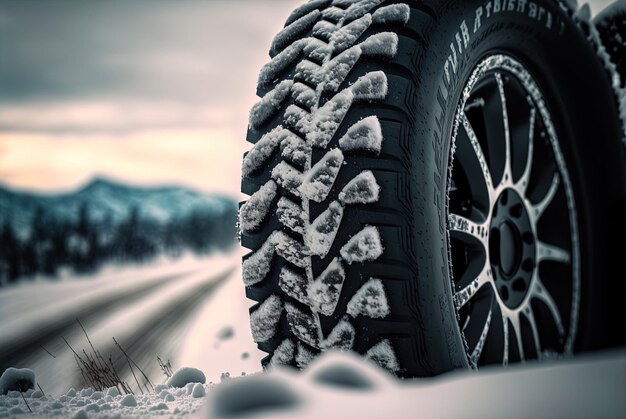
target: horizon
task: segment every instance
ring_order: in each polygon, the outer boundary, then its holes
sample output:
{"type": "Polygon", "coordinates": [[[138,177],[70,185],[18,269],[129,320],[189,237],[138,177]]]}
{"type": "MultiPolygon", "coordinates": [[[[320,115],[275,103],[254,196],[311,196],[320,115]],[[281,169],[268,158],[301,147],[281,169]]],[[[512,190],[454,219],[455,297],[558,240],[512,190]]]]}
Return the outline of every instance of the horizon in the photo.
{"type": "Polygon", "coordinates": [[[86,189],[95,184],[100,182],[115,186],[146,190],[165,189],[181,189],[207,196],[228,198],[234,201],[238,200],[231,194],[213,190],[205,190],[181,183],[171,182],[154,182],[150,183],[127,180],[116,178],[114,176],[95,174],[90,178],[88,178],[83,182],[74,187],[59,189],[36,189],[11,185],[5,182],[0,179],[0,189],[11,192],[46,197],[54,197],[74,194],[86,189]]]}

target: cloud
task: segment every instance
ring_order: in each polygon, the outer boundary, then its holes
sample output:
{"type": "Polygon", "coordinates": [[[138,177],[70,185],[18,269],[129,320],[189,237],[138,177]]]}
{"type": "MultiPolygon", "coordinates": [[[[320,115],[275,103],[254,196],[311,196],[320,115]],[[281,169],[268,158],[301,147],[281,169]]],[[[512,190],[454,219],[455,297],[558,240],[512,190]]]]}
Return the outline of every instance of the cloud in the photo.
{"type": "Polygon", "coordinates": [[[0,130],[16,132],[22,131],[53,134],[66,133],[81,133],[88,136],[105,132],[114,133],[121,133],[148,129],[191,128],[211,127],[213,129],[227,129],[230,121],[227,108],[216,105],[197,105],[183,102],[99,101],[93,101],[79,101],[52,103],[32,103],[0,106],[0,130]]]}
{"type": "Polygon", "coordinates": [[[17,133],[0,133],[0,180],[15,187],[39,190],[69,190],[78,187],[95,175],[99,175],[139,184],[180,184],[207,191],[216,191],[237,196],[240,182],[240,162],[246,143],[230,136],[227,131],[204,129],[161,130],[136,132],[120,135],[94,134],[87,139],[75,134],[52,137],[48,135],[17,133]]]}
{"type": "MultiPolygon", "coordinates": [[[[0,60],[0,105],[44,107],[51,106],[58,107],[63,101],[74,107],[81,102],[138,103],[161,102],[180,103],[208,108],[223,107],[231,113],[246,114],[245,108],[254,102],[255,83],[258,71],[267,59],[268,45],[290,11],[300,1],[223,1],[154,2],[142,1],[79,2],[71,1],[39,2],[0,2],[0,49],[2,56],[12,58],[0,60]]],[[[245,123],[245,118],[233,118],[230,123],[245,123]]],[[[22,120],[20,129],[28,129],[27,120],[22,120]]],[[[42,125],[36,118],[32,124],[42,125]]]]}
{"type": "Polygon", "coordinates": [[[16,187],[43,190],[65,190],[77,187],[95,175],[104,175],[131,182],[148,184],[179,183],[202,189],[238,194],[240,182],[240,167],[249,109],[258,99],[255,94],[258,71],[269,58],[267,52],[272,38],[282,27],[284,20],[300,0],[146,1],[12,1],[0,0],[0,177],[0,182],[16,187]]]}

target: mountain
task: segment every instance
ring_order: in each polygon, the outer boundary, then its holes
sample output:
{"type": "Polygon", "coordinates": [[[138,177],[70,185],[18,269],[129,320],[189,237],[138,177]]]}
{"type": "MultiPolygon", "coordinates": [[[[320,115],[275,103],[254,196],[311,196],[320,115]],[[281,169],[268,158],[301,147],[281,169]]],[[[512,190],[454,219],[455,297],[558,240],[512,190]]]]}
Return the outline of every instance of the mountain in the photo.
{"type": "Polygon", "coordinates": [[[137,208],[141,217],[163,224],[175,218],[185,217],[193,211],[201,210],[205,213],[213,213],[217,214],[237,211],[236,203],[230,199],[219,195],[208,195],[186,188],[173,186],[159,187],[140,187],[128,185],[102,178],[97,178],[75,192],[52,195],[20,191],[0,186],[0,226],[8,221],[20,235],[27,235],[36,212],[41,211],[53,219],[74,222],[78,219],[80,209],[86,205],[89,212],[89,218],[96,223],[105,219],[117,223],[127,218],[133,208],[137,208]]]}

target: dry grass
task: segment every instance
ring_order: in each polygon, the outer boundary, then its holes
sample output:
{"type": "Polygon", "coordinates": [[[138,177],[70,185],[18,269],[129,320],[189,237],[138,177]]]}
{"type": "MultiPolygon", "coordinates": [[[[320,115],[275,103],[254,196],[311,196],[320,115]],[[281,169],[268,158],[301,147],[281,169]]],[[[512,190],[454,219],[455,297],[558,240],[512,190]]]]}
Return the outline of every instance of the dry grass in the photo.
{"type": "Polygon", "coordinates": [[[157,360],[161,369],[166,376],[166,377],[170,379],[173,374],[173,373],[172,367],[169,359],[167,362],[168,363],[164,363],[161,358],[157,355],[157,360]]]}
{"type": "MultiPolygon", "coordinates": [[[[77,365],[86,384],[97,391],[101,391],[114,386],[121,394],[135,394],[135,392],[128,382],[122,380],[114,364],[111,353],[106,360],[101,352],[95,348],[87,332],[81,322],[77,320],[89,344],[92,351],[88,352],[83,349],[81,354],[76,351],[65,338],[62,338],[73,354],[77,365]]],[[[115,345],[125,357],[126,361],[135,380],[138,391],[143,394],[144,390],[149,392],[154,390],[154,386],[148,377],[140,367],[130,358],[128,354],[115,338],[113,338],[115,345]],[[143,386],[137,377],[136,370],[144,380],[143,386]]]]}

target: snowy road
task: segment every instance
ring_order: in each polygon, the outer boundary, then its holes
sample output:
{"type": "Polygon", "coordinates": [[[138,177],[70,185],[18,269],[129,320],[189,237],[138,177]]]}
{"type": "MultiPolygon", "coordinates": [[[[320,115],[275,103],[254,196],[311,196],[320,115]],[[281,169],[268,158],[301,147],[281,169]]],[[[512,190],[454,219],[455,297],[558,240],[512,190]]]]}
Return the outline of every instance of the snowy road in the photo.
{"type": "MultiPolygon", "coordinates": [[[[155,267],[128,269],[118,272],[103,272],[94,278],[66,280],[60,283],[47,283],[29,284],[0,291],[0,371],[10,366],[31,368],[36,372],[38,381],[44,389],[66,389],[72,386],[80,388],[84,385],[71,352],[62,340],[64,336],[78,352],[90,348],[76,320],[78,318],[85,327],[94,345],[106,358],[111,352],[119,374],[135,386],[126,361],[114,345],[113,336],[124,347],[130,356],[154,382],[162,382],[163,376],[156,359],[157,355],[166,361],[170,359],[175,367],[187,343],[190,329],[195,323],[216,290],[233,277],[240,259],[236,254],[200,260],[189,260],[161,264],[155,267]]],[[[207,347],[213,342],[203,342],[207,347]]]]}
{"type": "MultiPolygon", "coordinates": [[[[133,303],[151,292],[168,283],[178,279],[185,274],[163,276],[131,289],[120,288],[110,295],[102,295],[88,303],[73,305],[69,304],[67,309],[55,316],[37,313],[37,321],[22,330],[28,330],[28,333],[14,333],[14,336],[7,337],[3,336],[3,340],[0,344],[0,370],[18,363],[27,354],[35,352],[44,347],[50,346],[51,341],[56,340],[61,336],[68,336],[77,326],[77,318],[85,324],[95,324],[102,318],[119,308],[133,303]]],[[[16,322],[21,323],[23,319],[16,318],[16,322]]]]}

